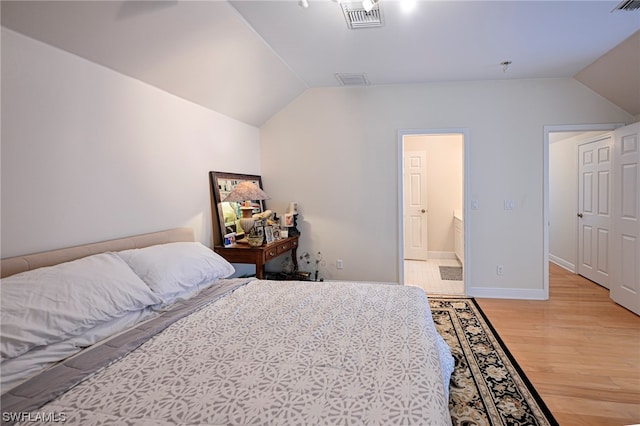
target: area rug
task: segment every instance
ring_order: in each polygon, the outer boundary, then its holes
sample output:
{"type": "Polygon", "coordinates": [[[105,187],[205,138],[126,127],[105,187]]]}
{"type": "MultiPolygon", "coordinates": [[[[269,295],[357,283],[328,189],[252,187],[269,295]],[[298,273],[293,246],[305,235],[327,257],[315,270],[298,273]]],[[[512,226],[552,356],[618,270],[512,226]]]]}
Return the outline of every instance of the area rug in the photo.
{"type": "Polygon", "coordinates": [[[433,317],[438,331],[449,345],[456,362],[450,385],[450,407],[453,425],[469,426],[482,425],[558,425],[556,421],[491,325],[473,298],[455,298],[429,297],[433,317]]]}
{"type": "Polygon", "coordinates": [[[455,266],[439,266],[440,274],[442,280],[446,280],[463,281],[463,268],[455,266]]]}

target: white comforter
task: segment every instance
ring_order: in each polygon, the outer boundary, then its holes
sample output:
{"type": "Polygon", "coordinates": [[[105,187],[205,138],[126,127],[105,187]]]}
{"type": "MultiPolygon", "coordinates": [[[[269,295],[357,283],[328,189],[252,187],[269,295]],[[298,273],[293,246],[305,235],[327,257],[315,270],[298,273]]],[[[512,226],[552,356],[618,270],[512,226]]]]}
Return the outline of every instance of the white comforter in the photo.
{"type": "Polygon", "coordinates": [[[119,361],[103,369],[37,411],[63,413],[68,424],[298,424],[369,424],[450,425],[447,385],[453,368],[453,360],[445,344],[435,330],[426,297],[420,289],[395,285],[340,282],[329,283],[281,282],[256,280],[227,296],[180,320],[119,361]]]}

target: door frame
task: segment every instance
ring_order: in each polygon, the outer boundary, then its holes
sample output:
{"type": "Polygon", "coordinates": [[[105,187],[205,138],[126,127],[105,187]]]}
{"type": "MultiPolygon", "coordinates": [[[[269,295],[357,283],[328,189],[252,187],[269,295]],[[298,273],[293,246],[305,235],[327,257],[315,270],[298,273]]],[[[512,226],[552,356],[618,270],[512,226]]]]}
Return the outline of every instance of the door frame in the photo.
{"type": "Polygon", "coordinates": [[[549,201],[549,152],[550,140],[549,133],[566,132],[612,131],[625,125],[624,123],[601,123],[603,124],[571,125],[547,125],[543,126],[544,135],[543,152],[543,266],[543,284],[544,300],[549,299],[549,201]]]}
{"type": "Polygon", "coordinates": [[[468,212],[468,198],[470,193],[469,180],[470,173],[469,168],[470,163],[469,159],[470,149],[470,132],[468,128],[448,128],[444,129],[398,129],[397,134],[397,145],[398,159],[397,157],[398,195],[397,205],[398,211],[398,258],[399,284],[404,285],[404,234],[403,203],[403,138],[407,135],[426,135],[459,134],[463,135],[463,200],[464,234],[464,252],[465,266],[463,269],[464,290],[466,295],[469,284],[471,266],[470,247],[470,240],[469,238],[471,226],[470,219],[468,212]]]}

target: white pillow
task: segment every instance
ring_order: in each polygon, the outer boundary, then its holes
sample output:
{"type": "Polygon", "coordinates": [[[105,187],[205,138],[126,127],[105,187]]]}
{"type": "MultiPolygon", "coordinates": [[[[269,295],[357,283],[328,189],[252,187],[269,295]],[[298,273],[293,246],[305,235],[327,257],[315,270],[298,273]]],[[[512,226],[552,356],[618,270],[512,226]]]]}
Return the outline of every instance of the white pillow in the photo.
{"type": "Polygon", "coordinates": [[[17,357],[3,361],[0,365],[0,390],[4,393],[57,362],[61,361],[100,341],[125,330],[132,326],[158,314],[151,308],[130,312],[111,321],[101,323],[81,334],[49,345],[36,347],[29,351],[17,357]]]}
{"type": "Polygon", "coordinates": [[[174,300],[186,291],[198,288],[203,285],[222,278],[227,278],[235,272],[234,267],[227,261],[215,252],[198,242],[178,242],[151,246],[140,249],[125,250],[118,253],[122,258],[147,285],[162,299],[165,304],[173,303],[174,300]]]}
{"type": "Polygon", "coordinates": [[[116,253],[102,253],[73,261],[20,273],[3,279],[0,287],[1,297],[0,353],[3,360],[21,355],[34,347],[48,344],[66,339],[80,334],[102,322],[117,318],[129,312],[143,309],[162,302],[116,253]]]}

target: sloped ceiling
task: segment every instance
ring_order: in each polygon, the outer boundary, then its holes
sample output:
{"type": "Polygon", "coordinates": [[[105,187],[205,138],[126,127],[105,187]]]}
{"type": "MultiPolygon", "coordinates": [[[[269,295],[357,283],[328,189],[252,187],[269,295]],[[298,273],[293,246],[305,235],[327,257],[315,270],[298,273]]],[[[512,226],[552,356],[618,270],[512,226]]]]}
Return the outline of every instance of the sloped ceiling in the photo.
{"type": "Polygon", "coordinates": [[[605,54],[596,61],[576,74],[575,78],[599,94],[629,113],[636,116],[640,115],[640,30],[613,49],[605,54]]]}
{"type": "Polygon", "coordinates": [[[2,1],[2,26],[70,52],[160,88],[168,92],[249,124],[259,126],[307,88],[339,85],[334,73],[365,73],[372,85],[402,84],[470,80],[561,77],[574,77],[634,116],[640,113],[640,50],[638,46],[640,12],[611,12],[620,1],[418,1],[411,13],[404,12],[400,0],[381,0],[384,24],[381,28],[348,30],[339,4],[330,0],[309,0],[309,8],[301,8],[296,1],[242,1],[2,1]],[[506,60],[513,62],[504,73],[500,63],[506,60]]]}
{"type": "Polygon", "coordinates": [[[162,89],[168,92],[249,124],[259,126],[307,88],[304,84],[226,1],[143,1],[139,2],[103,1],[2,1],[2,26],[57,47],[162,89]]]}

